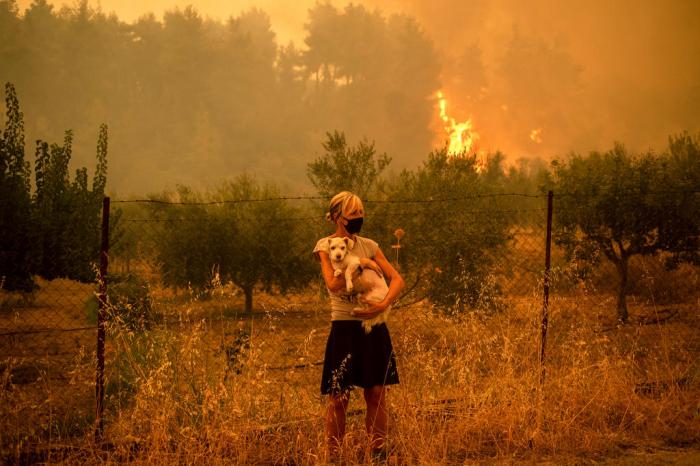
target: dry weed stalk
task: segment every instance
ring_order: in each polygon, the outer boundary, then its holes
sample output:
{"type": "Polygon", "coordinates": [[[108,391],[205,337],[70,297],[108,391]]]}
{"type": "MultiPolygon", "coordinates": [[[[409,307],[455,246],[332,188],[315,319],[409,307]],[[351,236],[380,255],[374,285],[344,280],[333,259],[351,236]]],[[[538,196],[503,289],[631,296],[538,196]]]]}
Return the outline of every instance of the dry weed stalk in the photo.
{"type": "MultiPolygon", "coordinates": [[[[390,389],[389,462],[427,464],[564,455],[595,457],[614,454],[629,445],[680,444],[699,441],[700,415],[697,357],[678,342],[679,338],[692,337],[694,321],[665,325],[630,326],[603,332],[595,310],[582,306],[581,297],[553,299],[550,304],[551,320],[546,382],[543,391],[541,430],[535,432],[538,403],[538,334],[539,298],[525,296],[504,301],[504,310],[494,313],[477,311],[452,317],[426,305],[409,307],[394,315],[390,324],[399,365],[401,384],[390,389]]],[[[197,298],[180,305],[171,305],[155,327],[137,332],[112,318],[109,328],[105,433],[111,448],[105,450],[86,439],[73,458],[88,462],[208,463],[268,464],[287,463],[315,464],[323,462],[324,444],[322,422],[325,401],[317,394],[320,367],[306,364],[322,357],[326,315],[320,312],[300,320],[305,327],[287,327],[299,311],[299,303],[270,300],[262,316],[224,317],[220,304],[240,297],[222,295],[205,302],[197,298]],[[275,368],[271,356],[284,354],[297,364],[275,368]]],[[[343,454],[350,463],[364,461],[366,439],[360,416],[349,416],[343,454]]],[[[3,433],[20,411],[16,403],[33,402],[21,396],[21,389],[1,387],[3,433]]],[[[84,359],[70,376],[74,383],[81,383],[80,372],[90,372],[84,359]]],[[[351,413],[365,407],[357,392],[350,400],[351,413]]],[[[4,367],[5,379],[12,367],[4,367]]]]}

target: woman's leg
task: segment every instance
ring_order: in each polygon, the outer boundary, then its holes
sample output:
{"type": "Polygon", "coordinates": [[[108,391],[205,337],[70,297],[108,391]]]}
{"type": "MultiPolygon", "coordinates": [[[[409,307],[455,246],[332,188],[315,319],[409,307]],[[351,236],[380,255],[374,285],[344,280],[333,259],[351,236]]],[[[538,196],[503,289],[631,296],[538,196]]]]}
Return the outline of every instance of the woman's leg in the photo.
{"type": "Polygon", "coordinates": [[[349,392],[345,392],[337,395],[331,394],[328,396],[328,400],[326,416],[326,435],[328,452],[332,455],[336,454],[341,445],[345,430],[346,413],[349,399],[349,392]]]}
{"type": "Polygon", "coordinates": [[[382,384],[364,389],[364,395],[367,407],[365,423],[369,439],[369,446],[372,451],[384,449],[387,432],[388,414],[386,403],[386,389],[382,384]]]}

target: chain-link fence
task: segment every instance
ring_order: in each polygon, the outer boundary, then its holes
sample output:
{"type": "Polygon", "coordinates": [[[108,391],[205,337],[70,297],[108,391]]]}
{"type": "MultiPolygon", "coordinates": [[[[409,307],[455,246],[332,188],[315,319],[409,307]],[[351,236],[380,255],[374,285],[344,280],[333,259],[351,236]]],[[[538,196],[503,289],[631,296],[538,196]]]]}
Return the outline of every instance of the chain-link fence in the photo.
{"type": "MultiPolygon", "coordinates": [[[[226,355],[229,370],[235,372],[240,361],[254,347],[258,364],[288,384],[316,387],[330,321],[329,305],[319,266],[310,253],[316,240],[333,233],[333,226],[326,220],[317,198],[260,201],[249,215],[267,215],[265,232],[256,220],[253,237],[239,231],[236,221],[252,221],[239,212],[241,202],[165,203],[149,201],[115,202],[120,211],[114,230],[110,256],[110,288],[129,290],[125,296],[113,296],[112,308],[122,300],[128,301],[120,322],[127,327],[169,328],[205,325],[214,352],[226,355]],[[274,268],[273,261],[288,259],[266,253],[281,236],[305,234],[304,238],[288,244],[291,258],[300,258],[306,263],[291,272],[308,275],[302,287],[279,295],[285,277],[266,277],[265,270],[259,270],[252,291],[252,309],[247,309],[245,281],[241,271],[224,261],[240,261],[248,268],[274,268]],[[216,242],[241,242],[242,251],[224,251],[210,244],[216,242]],[[291,211],[271,212],[273,203],[293,204],[291,211]],[[200,271],[186,276],[177,276],[185,269],[200,271]],[[259,285],[268,279],[272,284],[259,285]]],[[[544,196],[500,196],[496,195],[426,202],[395,202],[367,201],[368,217],[363,234],[377,239],[385,255],[404,275],[408,286],[393,311],[398,316],[407,306],[431,302],[431,294],[450,294],[459,305],[445,312],[449,315],[468,307],[490,312],[541,300],[545,251],[547,203],[544,196]],[[472,226],[454,220],[456,216],[438,214],[437,209],[448,212],[460,208],[460,220],[468,218],[483,224],[472,226]],[[423,255],[428,248],[435,249],[446,259],[433,261],[423,255]],[[485,267],[470,266],[478,259],[485,267]]]]}
{"type": "MultiPolygon", "coordinates": [[[[109,215],[109,263],[105,282],[83,283],[67,279],[37,280],[37,290],[30,294],[2,293],[0,344],[3,384],[4,448],[88,431],[95,427],[95,398],[107,435],[131,434],[145,393],[172,392],[173,417],[197,419],[191,425],[205,425],[214,387],[237,399],[230,407],[238,429],[275,425],[308,418],[318,408],[321,365],[330,324],[328,296],[311,251],[316,241],[334,231],[324,217],[324,199],[310,197],[173,203],[162,200],[113,201],[109,215]],[[97,318],[103,316],[106,335],[104,355],[97,345],[97,318]],[[106,285],[106,299],[100,303],[100,284],[106,285]]],[[[366,201],[367,221],[362,234],[377,240],[386,257],[405,276],[406,290],[394,306],[389,320],[402,383],[429,394],[423,411],[461,400],[478,388],[463,386],[466,379],[489,373],[490,362],[460,367],[461,358],[444,359],[438,355],[473,350],[487,360],[493,344],[510,345],[536,361],[541,349],[543,286],[550,286],[550,311],[562,326],[576,325],[566,311],[576,307],[596,316],[592,331],[605,332],[619,324],[620,268],[591,243],[570,241],[555,230],[551,248],[550,281],[544,282],[547,251],[547,196],[498,193],[447,199],[366,201]],[[470,341],[459,347],[463,332],[480,332],[490,316],[506,315],[521,327],[516,337],[466,337],[470,341]],[[433,371],[441,383],[428,385],[425,373],[433,371]],[[421,351],[425,347],[437,349],[438,353],[421,351]]],[[[697,267],[684,260],[670,266],[668,252],[630,256],[624,291],[630,320],[638,324],[671,320],[698,306],[700,277],[697,267]]],[[[570,334],[552,327],[553,361],[565,356],[555,348],[571,344],[570,334]]],[[[700,350],[698,334],[683,335],[685,351],[700,350]]],[[[99,257],[94,258],[95,275],[99,278],[99,257]]],[[[555,195],[553,210],[556,222],[558,199],[555,195]]]]}
{"type": "MultiPolygon", "coordinates": [[[[84,243],[77,248],[73,236],[82,228],[58,228],[54,230],[37,220],[37,231],[30,231],[25,239],[31,254],[24,254],[24,259],[32,264],[9,268],[17,270],[31,270],[36,273],[31,279],[31,284],[18,289],[11,286],[0,286],[0,441],[4,453],[17,452],[45,439],[79,436],[93,428],[95,405],[95,334],[97,327],[97,308],[88,306],[96,291],[94,262],[99,250],[99,230],[84,225],[81,232],[84,243]]],[[[74,211],[58,210],[53,213],[65,223],[75,221],[74,211]]],[[[12,277],[0,277],[0,284],[5,285],[12,282],[12,277]]]]}

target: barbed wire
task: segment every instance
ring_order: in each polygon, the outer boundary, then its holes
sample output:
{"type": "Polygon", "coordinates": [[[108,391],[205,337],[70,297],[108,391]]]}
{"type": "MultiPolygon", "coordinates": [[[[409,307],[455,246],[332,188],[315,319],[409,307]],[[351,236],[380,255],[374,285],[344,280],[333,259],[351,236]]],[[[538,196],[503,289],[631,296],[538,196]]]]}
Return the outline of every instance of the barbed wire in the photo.
{"type": "Polygon", "coordinates": [[[209,201],[186,202],[178,201],[171,201],[152,199],[113,200],[111,203],[127,204],[130,203],[145,203],[167,205],[177,205],[198,206],[211,205],[234,204],[252,202],[271,202],[278,201],[301,200],[327,200],[331,198],[320,196],[282,196],[278,197],[240,199],[231,200],[209,201]]]}
{"type": "MultiPolygon", "coordinates": [[[[179,201],[171,201],[151,199],[114,200],[112,203],[146,203],[168,205],[190,205],[195,206],[210,205],[233,204],[252,202],[267,202],[297,200],[328,200],[332,198],[324,196],[278,196],[280,197],[256,198],[227,200],[187,202],[179,201]]],[[[547,194],[507,193],[484,193],[477,194],[439,198],[417,199],[391,199],[387,200],[377,199],[369,199],[363,200],[364,203],[373,204],[391,204],[414,203],[427,203],[450,202],[473,199],[496,197],[545,198],[547,194]]]]}
{"type": "MultiPolygon", "coordinates": [[[[310,201],[329,200],[331,197],[303,195],[304,196],[286,196],[210,201],[197,201],[193,202],[160,200],[156,199],[148,199],[112,200],[112,204],[149,204],[195,206],[220,205],[265,202],[306,200],[310,201]]],[[[455,202],[476,199],[515,197],[530,199],[543,199],[547,197],[547,193],[536,194],[508,192],[506,193],[484,193],[436,198],[416,199],[367,199],[362,201],[367,204],[429,204],[447,202],[455,202]]],[[[629,193],[629,197],[635,197],[651,195],[688,194],[700,194],[700,190],[665,190],[629,193]]],[[[612,189],[605,189],[595,193],[591,193],[575,191],[567,192],[554,192],[554,197],[593,197],[617,191],[612,189]]]]}
{"type": "Polygon", "coordinates": [[[665,190],[641,192],[622,192],[616,189],[604,189],[595,193],[591,193],[575,191],[567,192],[561,192],[553,191],[554,198],[561,197],[594,197],[612,192],[626,195],[623,197],[637,198],[641,196],[654,195],[686,194],[700,194],[700,190],[688,189],[690,190],[665,190]]]}
{"type": "MultiPolygon", "coordinates": [[[[163,218],[133,218],[120,220],[121,222],[130,223],[173,223],[196,222],[204,222],[212,220],[206,217],[200,217],[196,218],[167,219],[163,218]]],[[[475,215],[487,214],[491,215],[496,214],[507,214],[516,213],[520,214],[536,212],[545,212],[547,208],[539,208],[535,209],[494,210],[460,211],[464,214],[475,215]]],[[[323,214],[318,216],[297,217],[285,218],[279,218],[278,221],[301,221],[318,220],[327,221],[323,214]]],[[[411,212],[395,212],[382,213],[380,217],[388,218],[414,216],[419,213],[424,213],[419,211],[411,212]]]]}

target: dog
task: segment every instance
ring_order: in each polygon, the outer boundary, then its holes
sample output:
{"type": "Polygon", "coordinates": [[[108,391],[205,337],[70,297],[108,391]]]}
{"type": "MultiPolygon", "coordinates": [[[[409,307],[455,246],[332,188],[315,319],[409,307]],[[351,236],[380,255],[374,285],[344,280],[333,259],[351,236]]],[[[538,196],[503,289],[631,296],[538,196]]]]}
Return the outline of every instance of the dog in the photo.
{"type": "MultiPolygon", "coordinates": [[[[349,238],[329,238],[329,255],[336,277],[344,275],[346,283],[346,290],[349,294],[354,291],[360,294],[365,301],[378,302],[384,299],[388,291],[388,287],[383,277],[373,270],[368,268],[362,269],[359,256],[351,252],[354,246],[354,241],[349,238]]],[[[361,322],[366,333],[371,331],[372,326],[385,322],[389,313],[389,308],[373,319],[366,319],[361,322]]]]}

